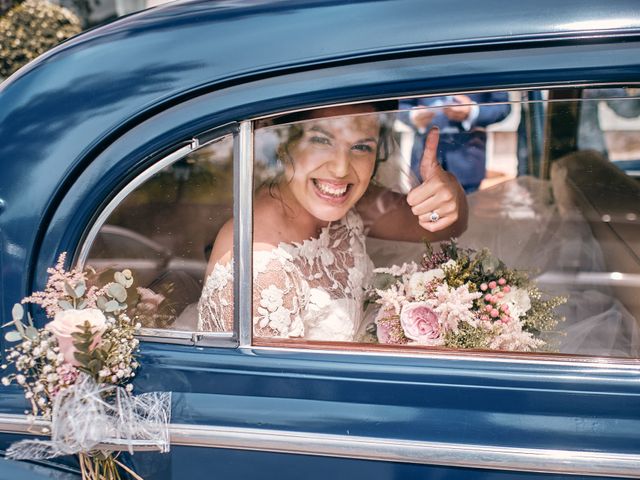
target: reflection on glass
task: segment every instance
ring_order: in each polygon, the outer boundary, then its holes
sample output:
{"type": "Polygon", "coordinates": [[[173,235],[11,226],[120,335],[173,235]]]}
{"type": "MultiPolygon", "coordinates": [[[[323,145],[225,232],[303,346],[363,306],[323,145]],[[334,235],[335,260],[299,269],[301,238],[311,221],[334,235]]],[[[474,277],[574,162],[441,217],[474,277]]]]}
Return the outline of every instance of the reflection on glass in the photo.
{"type": "Polygon", "coordinates": [[[145,327],[197,330],[196,303],[200,297],[212,244],[223,224],[232,216],[232,137],[224,138],[195,152],[160,171],[128,195],[109,217],[99,232],[91,248],[87,262],[100,275],[106,278],[113,274],[113,270],[128,268],[133,272],[138,288],[139,300],[136,311],[141,317],[145,327]]]}

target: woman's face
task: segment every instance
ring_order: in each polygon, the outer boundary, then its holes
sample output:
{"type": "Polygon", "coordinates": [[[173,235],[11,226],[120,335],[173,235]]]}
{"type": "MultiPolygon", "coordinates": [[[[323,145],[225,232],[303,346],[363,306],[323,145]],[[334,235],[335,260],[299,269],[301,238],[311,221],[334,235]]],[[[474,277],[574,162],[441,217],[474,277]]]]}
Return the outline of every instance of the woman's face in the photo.
{"type": "Polygon", "coordinates": [[[292,201],[315,218],[324,222],[340,220],[365,193],[374,170],[379,139],[379,120],[372,107],[364,105],[322,109],[314,112],[312,119],[301,123],[302,133],[300,139],[288,146],[287,152],[289,159],[285,164],[285,180],[280,187],[286,191],[287,201],[292,201]]]}

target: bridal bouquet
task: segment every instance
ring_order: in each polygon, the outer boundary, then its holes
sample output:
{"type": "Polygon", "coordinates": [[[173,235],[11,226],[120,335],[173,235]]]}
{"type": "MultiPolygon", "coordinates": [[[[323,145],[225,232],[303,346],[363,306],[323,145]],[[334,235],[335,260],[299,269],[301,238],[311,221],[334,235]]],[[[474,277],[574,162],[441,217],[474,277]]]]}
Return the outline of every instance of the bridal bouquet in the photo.
{"type": "Polygon", "coordinates": [[[531,351],[545,349],[546,343],[541,334],[554,329],[560,319],[553,309],[567,300],[561,297],[545,298],[526,273],[508,268],[487,250],[476,251],[461,248],[453,241],[441,244],[441,252],[435,252],[429,244],[420,264],[412,263],[375,270],[376,277],[368,299],[379,306],[374,324],[377,342],[387,344],[413,344],[431,346],[519,351],[531,351]]]}
{"type": "Polygon", "coordinates": [[[54,268],[48,270],[49,276],[45,289],[22,300],[22,304],[29,303],[40,305],[51,320],[43,329],[36,328],[29,314],[26,320],[24,309],[20,303],[13,307],[13,320],[8,324],[16,328],[5,335],[6,340],[17,344],[6,352],[6,363],[0,367],[4,370],[13,365],[13,372],[1,379],[4,386],[14,382],[23,388],[32,409],[24,411],[32,421],[37,418],[51,422],[51,429],[45,428],[42,433],[51,433],[51,441],[25,440],[12,445],[6,453],[11,458],[37,460],[78,453],[83,479],[120,479],[119,467],[136,478],[141,478],[116,458],[112,450],[122,447],[131,449],[133,444],[154,445],[162,451],[168,451],[169,393],[151,393],[133,396],[131,382],[139,365],[136,359],[138,341],[134,336],[140,327],[137,316],[131,318],[127,312],[132,310],[132,300],[139,302],[141,289],[134,290],[132,273],[128,270],[116,272],[113,281],[101,287],[87,285],[87,273],[73,269],[65,272],[63,252],[54,268]]]}

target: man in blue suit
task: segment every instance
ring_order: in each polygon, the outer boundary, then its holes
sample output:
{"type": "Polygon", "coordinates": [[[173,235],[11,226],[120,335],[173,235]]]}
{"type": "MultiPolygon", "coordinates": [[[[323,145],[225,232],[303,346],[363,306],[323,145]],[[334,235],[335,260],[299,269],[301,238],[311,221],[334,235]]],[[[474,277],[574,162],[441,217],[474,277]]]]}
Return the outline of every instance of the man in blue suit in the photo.
{"type": "Polygon", "coordinates": [[[472,94],[411,99],[400,101],[399,106],[403,112],[398,116],[402,121],[415,131],[415,137],[411,157],[411,169],[421,182],[419,167],[427,134],[430,128],[437,126],[440,130],[440,140],[438,148],[438,159],[444,169],[454,174],[467,193],[477,190],[486,173],[486,133],[484,127],[502,120],[511,112],[507,92],[472,94]]]}

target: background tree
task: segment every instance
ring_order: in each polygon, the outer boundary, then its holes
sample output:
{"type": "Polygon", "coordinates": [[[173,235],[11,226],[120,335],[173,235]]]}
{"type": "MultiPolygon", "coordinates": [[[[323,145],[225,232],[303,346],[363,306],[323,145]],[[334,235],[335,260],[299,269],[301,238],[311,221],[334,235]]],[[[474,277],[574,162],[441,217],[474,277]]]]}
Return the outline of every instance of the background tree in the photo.
{"type": "Polygon", "coordinates": [[[82,29],[80,21],[76,15],[66,9],[43,0],[0,0],[0,79],[8,76],[27,63],[64,40],[79,33],[82,29]]]}

